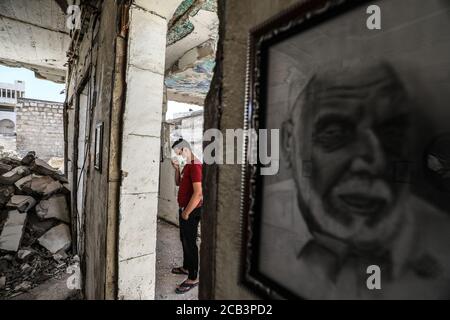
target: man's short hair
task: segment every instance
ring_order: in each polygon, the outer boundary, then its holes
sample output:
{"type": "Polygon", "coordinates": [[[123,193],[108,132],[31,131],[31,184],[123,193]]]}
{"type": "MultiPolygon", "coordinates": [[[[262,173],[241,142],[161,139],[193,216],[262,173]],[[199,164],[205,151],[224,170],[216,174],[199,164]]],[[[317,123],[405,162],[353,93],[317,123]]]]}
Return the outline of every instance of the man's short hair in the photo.
{"type": "Polygon", "coordinates": [[[187,141],[182,138],[177,139],[172,145],[172,149],[178,148],[180,149],[185,148],[189,148],[187,149],[191,150],[191,146],[190,145],[187,141]]]}

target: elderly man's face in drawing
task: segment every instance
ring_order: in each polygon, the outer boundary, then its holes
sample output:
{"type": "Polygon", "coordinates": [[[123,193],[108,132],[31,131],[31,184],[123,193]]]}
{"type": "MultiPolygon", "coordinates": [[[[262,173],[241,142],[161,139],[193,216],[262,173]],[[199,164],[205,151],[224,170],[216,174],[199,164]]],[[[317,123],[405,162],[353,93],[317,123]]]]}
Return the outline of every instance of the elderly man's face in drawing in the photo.
{"type": "Polygon", "coordinates": [[[292,119],[284,129],[284,144],[290,155],[290,163],[294,170],[299,199],[311,231],[322,232],[359,246],[371,246],[388,237],[398,225],[399,217],[395,209],[406,185],[394,182],[392,169],[394,164],[408,158],[409,149],[408,142],[410,127],[409,116],[410,110],[404,89],[393,71],[384,64],[371,68],[322,73],[315,76],[307,86],[292,115],[292,119]]]}

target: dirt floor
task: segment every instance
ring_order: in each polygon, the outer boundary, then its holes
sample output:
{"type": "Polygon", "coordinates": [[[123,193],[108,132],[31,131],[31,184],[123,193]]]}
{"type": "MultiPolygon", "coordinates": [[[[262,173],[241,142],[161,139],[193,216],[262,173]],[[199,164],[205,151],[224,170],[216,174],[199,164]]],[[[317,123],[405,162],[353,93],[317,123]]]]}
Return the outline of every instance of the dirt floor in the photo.
{"type": "Polygon", "coordinates": [[[171,268],[182,265],[182,248],[179,236],[179,229],[176,227],[162,220],[158,220],[157,243],[157,248],[156,279],[156,300],[198,300],[198,287],[184,294],[179,295],[174,292],[177,285],[185,280],[187,276],[170,274],[171,268]]]}

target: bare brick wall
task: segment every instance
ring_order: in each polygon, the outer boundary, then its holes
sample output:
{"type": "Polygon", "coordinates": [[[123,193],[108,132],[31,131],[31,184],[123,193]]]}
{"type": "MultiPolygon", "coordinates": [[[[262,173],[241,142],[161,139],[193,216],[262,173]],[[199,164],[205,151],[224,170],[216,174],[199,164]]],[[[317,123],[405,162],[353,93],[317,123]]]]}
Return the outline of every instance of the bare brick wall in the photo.
{"type": "Polygon", "coordinates": [[[63,104],[54,102],[25,99],[19,99],[16,109],[17,152],[22,156],[29,151],[35,151],[37,156],[44,160],[47,160],[53,157],[64,157],[64,151],[63,116],[63,104]]]}

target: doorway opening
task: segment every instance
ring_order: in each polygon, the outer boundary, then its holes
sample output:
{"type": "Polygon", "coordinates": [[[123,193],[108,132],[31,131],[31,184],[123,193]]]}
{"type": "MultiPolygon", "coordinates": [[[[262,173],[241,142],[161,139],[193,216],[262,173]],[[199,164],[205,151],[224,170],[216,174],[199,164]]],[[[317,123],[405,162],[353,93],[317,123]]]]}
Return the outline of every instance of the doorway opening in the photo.
{"type": "MultiPolygon", "coordinates": [[[[198,287],[184,294],[176,294],[174,289],[188,277],[184,275],[175,275],[171,273],[172,268],[183,266],[183,251],[180,239],[179,220],[179,206],[177,200],[178,188],[175,184],[175,171],[172,164],[175,154],[171,147],[176,140],[182,138],[189,143],[195,156],[201,161],[203,160],[203,124],[204,120],[203,105],[213,76],[218,36],[218,29],[217,4],[216,0],[196,1],[189,1],[185,0],[180,3],[168,25],[165,80],[161,135],[161,151],[158,202],[157,242],[156,259],[156,280],[155,299],[198,299],[198,287]]],[[[196,247],[200,248],[201,237],[199,225],[196,247]]]]}

